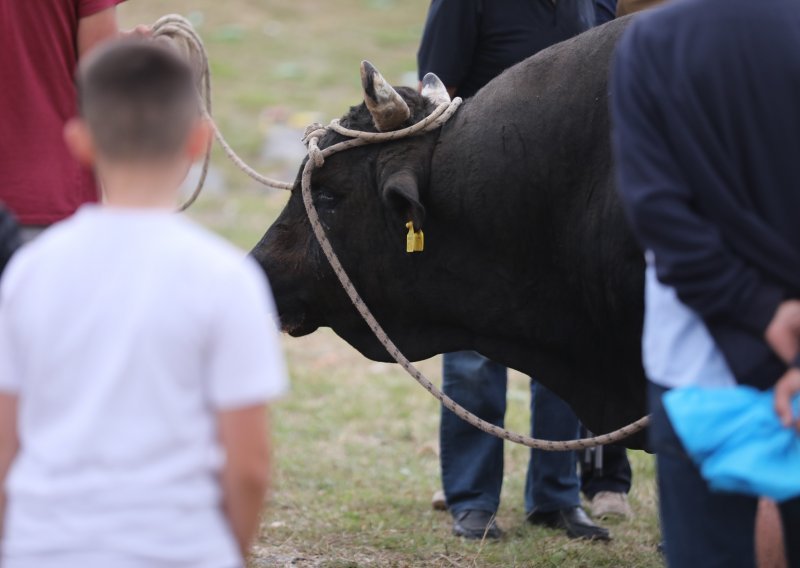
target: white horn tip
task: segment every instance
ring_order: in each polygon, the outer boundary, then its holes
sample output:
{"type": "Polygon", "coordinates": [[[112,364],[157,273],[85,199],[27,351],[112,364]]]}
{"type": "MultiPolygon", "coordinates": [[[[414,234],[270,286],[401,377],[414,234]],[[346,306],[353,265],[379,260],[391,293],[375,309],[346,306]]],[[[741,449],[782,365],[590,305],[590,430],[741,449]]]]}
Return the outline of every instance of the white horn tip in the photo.
{"type": "Polygon", "coordinates": [[[428,73],[423,77],[421,94],[435,104],[450,103],[451,99],[446,87],[439,77],[433,73],[428,73]]]}

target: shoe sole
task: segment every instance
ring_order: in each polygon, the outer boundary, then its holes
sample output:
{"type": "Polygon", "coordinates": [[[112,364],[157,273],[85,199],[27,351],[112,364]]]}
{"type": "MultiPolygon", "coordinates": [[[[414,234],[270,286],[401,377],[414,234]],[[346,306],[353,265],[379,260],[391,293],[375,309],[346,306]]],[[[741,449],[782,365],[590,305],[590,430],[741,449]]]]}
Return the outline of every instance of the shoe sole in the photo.
{"type": "Polygon", "coordinates": [[[452,529],[452,534],[457,537],[462,538],[469,540],[500,540],[503,534],[497,535],[490,533],[481,533],[479,536],[475,533],[469,533],[452,529]]]}
{"type": "Polygon", "coordinates": [[[533,526],[548,528],[553,530],[564,531],[567,537],[574,540],[601,541],[606,542],[612,540],[612,538],[609,532],[589,535],[581,533],[577,533],[570,531],[567,527],[560,523],[551,523],[543,521],[529,521],[527,522],[533,526]]]}

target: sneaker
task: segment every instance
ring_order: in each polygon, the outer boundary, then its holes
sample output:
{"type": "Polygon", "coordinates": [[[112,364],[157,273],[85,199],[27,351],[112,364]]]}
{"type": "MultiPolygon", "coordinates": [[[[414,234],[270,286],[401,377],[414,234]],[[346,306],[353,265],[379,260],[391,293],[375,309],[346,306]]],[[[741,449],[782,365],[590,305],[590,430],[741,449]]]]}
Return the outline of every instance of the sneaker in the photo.
{"type": "Polygon", "coordinates": [[[438,490],[433,494],[431,504],[433,509],[439,511],[443,511],[447,510],[447,507],[445,495],[442,490],[438,490]]]}
{"type": "Polygon", "coordinates": [[[480,540],[485,539],[497,539],[501,538],[503,534],[501,530],[495,522],[495,514],[491,512],[479,510],[465,510],[453,515],[454,521],[452,531],[454,535],[468,539],[480,540]]]}
{"type": "Polygon", "coordinates": [[[633,517],[633,513],[629,504],[626,493],[606,491],[600,491],[590,500],[590,509],[592,517],[603,520],[612,518],[629,519],[633,517]]]}
{"type": "Polygon", "coordinates": [[[528,515],[527,520],[531,524],[544,526],[557,529],[563,529],[569,538],[590,540],[607,541],[612,539],[608,530],[595,524],[580,506],[560,510],[544,512],[533,512],[528,515]]]}

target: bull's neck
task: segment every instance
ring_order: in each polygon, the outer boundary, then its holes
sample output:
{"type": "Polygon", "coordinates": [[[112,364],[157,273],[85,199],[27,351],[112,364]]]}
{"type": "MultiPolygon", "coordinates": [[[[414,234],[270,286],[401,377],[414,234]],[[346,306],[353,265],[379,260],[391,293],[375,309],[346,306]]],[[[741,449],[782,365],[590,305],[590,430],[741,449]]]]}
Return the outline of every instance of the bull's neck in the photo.
{"type": "MultiPolygon", "coordinates": [[[[612,185],[606,71],[602,64],[582,74],[563,61],[558,67],[560,81],[555,82],[553,62],[531,59],[502,75],[466,102],[442,129],[431,162],[430,184],[423,198],[427,209],[426,229],[434,249],[433,240],[442,245],[436,259],[444,275],[463,290],[471,290],[470,306],[482,306],[503,297],[504,304],[521,313],[536,313],[535,298],[546,286],[559,287],[568,279],[578,279],[593,265],[585,257],[585,242],[594,235],[584,229],[586,208],[606,211],[615,197],[612,185]],[[565,87],[565,77],[578,77],[577,84],[565,87]],[[573,259],[574,270],[565,265],[566,258],[573,259]],[[552,82],[541,81],[543,75],[552,82]]],[[[471,329],[496,337],[526,337],[530,329],[509,329],[509,325],[524,325],[525,317],[511,321],[498,314],[471,329]]]]}
{"type": "Polygon", "coordinates": [[[426,204],[432,216],[452,227],[482,233],[499,247],[511,240],[518,239],[529,233],[531,216],[524,213],[534,211],[541,196],[540,189],[549,185],[545,168],[537,167],[538,162],[547,162],[547,148],[534,149],[535,126],[524,114],[506,120],[497,115],[493,117],[493,106],[476,99],[466,101],[452,119],[442,130],[432,159],[430,183],[426,204]]]}
{"type": "Polygon", "coordinates": [[[529,233],[538,210],[549,210],[586,197],[580,194],[592,179],[597,179],[610,169],[608,102],[608,69],[613,48],[626,23],[621,22],[593,30],[543,51],[506,71],[465,102],[455,115],[443,128],[432,161],[430,202],[441,212],[457,210],[460,224],[489,226],[495,230],[495,239],[520,238],[529,233]],[[503,213],[488,218],[486,210],[503,213]]]}

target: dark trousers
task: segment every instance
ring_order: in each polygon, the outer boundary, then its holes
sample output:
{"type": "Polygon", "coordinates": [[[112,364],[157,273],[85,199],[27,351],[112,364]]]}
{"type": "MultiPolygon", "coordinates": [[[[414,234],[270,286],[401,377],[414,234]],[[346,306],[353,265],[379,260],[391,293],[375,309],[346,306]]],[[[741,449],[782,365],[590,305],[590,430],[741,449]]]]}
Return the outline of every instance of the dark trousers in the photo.
{"type": "MultiPolygon", "coordinates": [[[[499,506],[503,475],[503,441],[481,431],[466,423],[446,409],[442,409],[440,435],[442,482],[448,506],[453,513],[473,509],[495,512],[499,506]]],[[[498,426],[503,426],[506,408],[507,368],[473,352],[445,353],[443,364],[443,391],[457,402],[480,417],[498,426]]],[[[525,506],[528,513],[535,511],[545,512],[577,506],[580,502],[580,482],[576,469],[577,456],[575,452],[549,452],[532,450],[527,473],[525,489],[525,506]]],[[[568,440],[579,436],[579,422],[569,406],[553,393],[538,383],[531,381],[531,432],[533,436],[553,440],[568,440]]],[[[620,450],[624,466],[617,466],[610,462],[605,462],[611,470],[629,469],[625,452],[620,450]]],[[[630,488],[629,478],[622,491],[630,488]]]]}
{"type": "MultiPolygon", "coordinates": [[[[649,393],[651,416],[650,441],[657,455],[657,473],[660,496],[660,512],[667,563],[672,568],[740,568],[752,568],[755,564],[754,530],[758,498],[730,493],[712,492],[702,477],[698,469],[685,452],[668,419],[661,400],[666,390],[651,383],[649,393]]],[[[786,542],[792,568],[799,567],[798,544],[800,536],[800,507],[796,500],[781,506],[786,542]]]]}
{"type": "MultiPolygon", "coordinates": [[[[440,426],[440,457],[443,487],[448,507],[453,514],[470,509],[494,512],[498,510],[503,477],[503,440],[482,432],[443,408],[440,426]]],[[[445,354],[443,360],[443,391],[457,402],[478,416],[498,426],[503,426],[506,408],[507,371],[505,367],[490,360],[475,352],[467,351],[445,354]]],[[[525,493],[526,511],[551,511],[578,505],[580,500],[575,453],[531,451],[525,493]]],[[[540,385],[531,381],[531,430],[533,434],[545,438],[558,440],[575,438],[579,432],[579,422],[567,405],[540,385]]]]}
{"type": "MultiPolygon", "coordinates": [[[[607,491],[619,493],[629,493],[632,482],[632,473],[625,447],[607,445],[580,453],[581,490],[590,501],[596,494],[602,491],[607,491]],[[600,459],[597,458],[597,452],[600,452],[600,459]]],[[[581,436],[587,436],[590,432],[584,431],[581,436]]]]}

